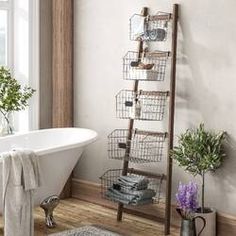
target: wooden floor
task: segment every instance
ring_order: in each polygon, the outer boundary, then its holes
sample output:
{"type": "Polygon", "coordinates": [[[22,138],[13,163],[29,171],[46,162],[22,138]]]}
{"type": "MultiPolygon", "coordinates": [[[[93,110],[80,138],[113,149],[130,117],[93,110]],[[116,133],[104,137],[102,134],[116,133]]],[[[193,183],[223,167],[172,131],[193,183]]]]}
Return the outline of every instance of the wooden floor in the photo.
{"type": "MultiPolygon", "coordinates": [[[[163,235],[163,225],[152,221],[130,215],[124,213],[124,218],[122,222],[116,222],[116,211],[83,201],[75,199],[68,199],[66,200],[62,200],[57,208],[54,213],[55,218],[58,224],[56,228],[50,230],[45,227],[44,222],[44,214],[41,208],[35,208],[35,236],[40,236],[47,235],[51,233],[58,232],[65,230],[79,227],[87,225],[97,225],[111,230],[117,232],[126,236],[150,236],[163,235]]],[[[175,236],[179,235],[177,228],[171,228],[171,235],[175,236]]],[[[0,235],[3,235],[3,226],[1,220],[0,231],[0,235]]]]}

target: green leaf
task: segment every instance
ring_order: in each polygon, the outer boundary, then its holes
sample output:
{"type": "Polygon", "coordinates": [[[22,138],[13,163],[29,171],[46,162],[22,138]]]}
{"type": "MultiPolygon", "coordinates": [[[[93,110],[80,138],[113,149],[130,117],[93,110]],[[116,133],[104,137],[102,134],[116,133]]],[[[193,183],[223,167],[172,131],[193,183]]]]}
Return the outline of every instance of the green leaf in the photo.
{"type": "Polygon", "coordinates": [[[223,159],[226,155],[223,150],[222,142],[224,141],[225,137],[225,132],[216,133],[210,132],[205,130],[204,124],[200,124],[197,129],[189,130],[189,129],[184,133],[179,136],[178,146],[174,147],[173,151],[171,153],[172,158],[175,159],[179,166],[183,167],[189,172],[194,175],[202,174],[202,172],[206,173],[208,171],[213,171],[220,167],[222,163],[223,159]]]}
{"type": "Polygon", "coordinates": [[[35,90],[28,86],[22,87],[17,80],[12,77],[10,71],[4,67],[0,67],[0,109],[3,113],[7,113],[13,111],[18,111],[26,109],[26,108],[29,104],[28,103],[29,100],[33,95],[36,90],[35,90]]]}

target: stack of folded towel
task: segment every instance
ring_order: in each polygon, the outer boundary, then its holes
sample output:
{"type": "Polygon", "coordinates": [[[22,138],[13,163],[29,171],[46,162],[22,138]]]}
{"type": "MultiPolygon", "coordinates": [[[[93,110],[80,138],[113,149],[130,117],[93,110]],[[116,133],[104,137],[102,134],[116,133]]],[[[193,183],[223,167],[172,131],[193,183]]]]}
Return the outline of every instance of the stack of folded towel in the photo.
{"type": "Polygon", "coordinates": [[[152,203],[152,199],[156,194],[157,193],[153,190],[148,188],[149,181],[146,177],[130,175],[131,176],[120,176],[117,181],[117,182],[107,189],[106,196],[108,198],[112,200],[120,202],[124,204],[131,205],[141,205],[145,204],[152,203]]]}

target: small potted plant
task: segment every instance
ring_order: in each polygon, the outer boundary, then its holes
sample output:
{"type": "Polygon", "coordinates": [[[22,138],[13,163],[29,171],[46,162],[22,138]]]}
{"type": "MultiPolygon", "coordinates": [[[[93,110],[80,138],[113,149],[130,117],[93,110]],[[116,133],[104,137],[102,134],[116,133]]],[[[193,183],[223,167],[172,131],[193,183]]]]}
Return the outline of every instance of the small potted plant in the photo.
{"type": "Polygon", "coordinates": [[[204,124],[200,124],[200,125],[197,129],[189,130],[189,129],[179,137],[178,146],[174,147],[172,154],[172,158],[176,160],[180,167],[184,167],[187,172],[189,172],[195,176],[199,175],[202,179],[201,194],[201,207],[197,211],[198,215],[200,215],[206,219],[206,227],[202,235],[211,236],[216,236],[216,211],[212,208],[205,208],[205,177],[206,173],[210,171],[214,171],[221,166],[225,154],[222,143],[225,138],[225,132],[213,133],[215,132],[205,131],[204,124]]]}
{"type": "Polygon", "coordinates": [[[14,111],[20,111],[26,109],[26,108],[29,104],[28,103],[29,99],[31,98],[35,91],[35,90],[28,86],[26,86],[22,87],[18,81],[11,76],[10,70],[9,70],[4,67],[0,67],[0,112],[2,116],[1,129],[1,135],[12,134],[14,130],[13,125],[12,123],[11,125],[11,119],[10,117],[14,111]]]}
{"type": "Polygon", "coordinates": [[[204,218],[200,216],[196,216],[195,213],[198,208],[198,199],[197,201],[198,195],[198,188],[196,183],[190,182],[188,182],[190,183],[185,185],[180,183],[178,188],[178,192],[176,193],[177,207],[177,211],[181,217],[182,221],[181,220],[181,225],[180,236],[197,236],[196,232],[195,221],[197,218],[201,219],[203,222],[202,228],[198,234],[200,236],[205,227],[206,223],[205,219],[204,218]]]}

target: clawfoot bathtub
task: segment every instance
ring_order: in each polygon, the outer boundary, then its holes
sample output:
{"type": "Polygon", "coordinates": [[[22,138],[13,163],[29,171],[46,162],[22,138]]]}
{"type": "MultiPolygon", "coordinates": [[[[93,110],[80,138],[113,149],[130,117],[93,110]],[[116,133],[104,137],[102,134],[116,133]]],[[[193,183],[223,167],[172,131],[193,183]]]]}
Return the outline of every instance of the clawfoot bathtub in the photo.
{"type": "MultiPolygon", "coordinates": [[[[85,146],[96,140],[97,134],[96,132],[88,129],[76,128],[57,128],[55,129],[49,129],[33,131],[23,134],[17,134],[10,136],[0,138],[0,153],[12,150],[12,149],[23,148],[33,150],[39,157],[42,174],[43,180],[42,178],[43,185],[36,190],[34,200],[35,206],[39,206],[43,200],[52,195],[59,195],[72,171],[80,157],[83,151],[85,146]]],[[[0,212],[2,212],[2,194],[0,194],[0,212]]],[[[2,189],[2,176],[0,173],[0,192],[2,189]]],[[[0,162],[0,172],[1,170],[1,160],[0,162]]]]}

